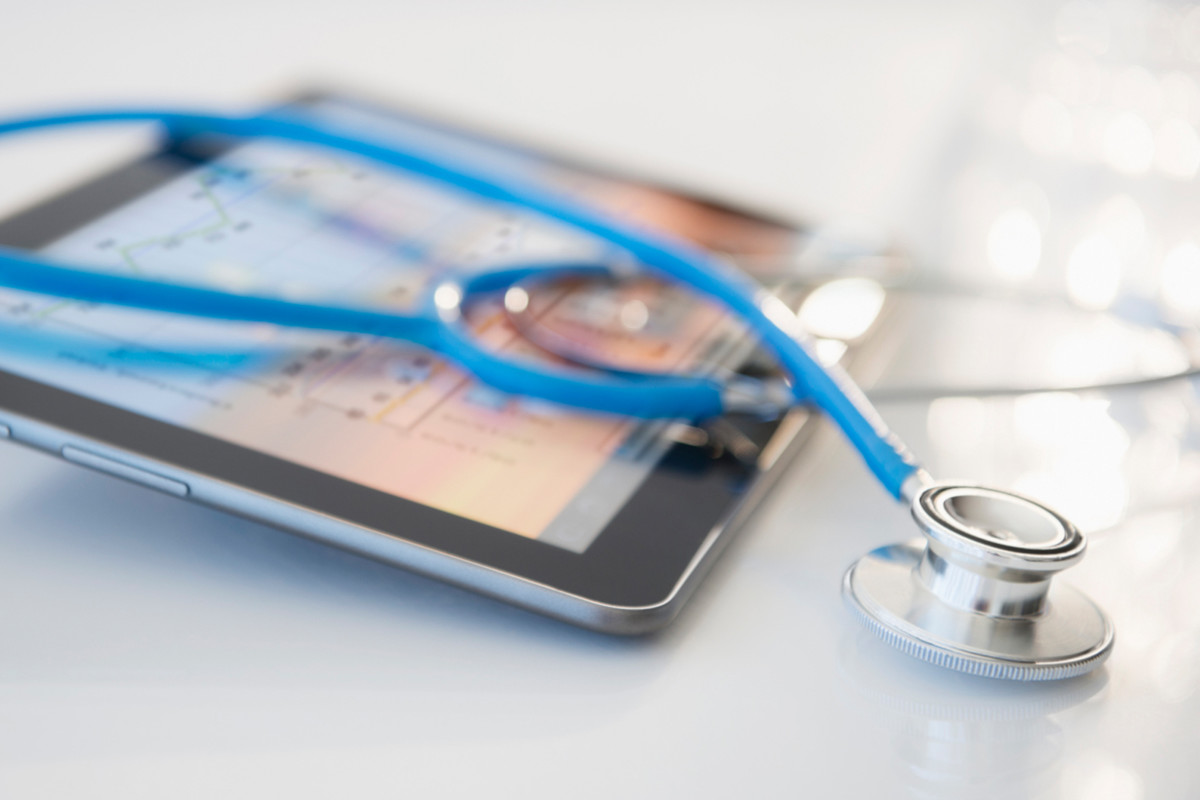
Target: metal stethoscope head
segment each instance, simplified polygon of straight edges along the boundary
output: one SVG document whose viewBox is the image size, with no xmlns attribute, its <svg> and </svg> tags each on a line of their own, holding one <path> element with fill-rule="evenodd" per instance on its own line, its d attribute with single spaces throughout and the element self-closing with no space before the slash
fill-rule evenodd
<svg viewBox="0 0 1200 800">
<path fill-rule="evenodd" d="M 882 639 L 911 655 L 938 665 L 979 676 L 1025 681 L 1064 679 L 1083 674 L 1100 665 L 1111 654 L 1115 629 L 1106 614 L 1087 597 L 1073 588 L 1051 584 L 1055 574 L 1079 563 L 1087 547 L 1084 537 L 1072 523 L 1048 507 L 1020 494 L 968 485 L 929 483 L 915 492 L 910 510 L 925 538 L 871 550 L 848 570 L 843 581 L 844 598 L 863 624 Z"/>
<path fill-rule="evenodd" d="M 259 137 L 301 143 L 352 154 L 438 183 L 481 200 L 518 208 L 589 234 L 625 260 L 718 302 L 770 351 L 788 378 L 764 381 L 733 375 L 654 375 L 617 369 L 582 372 L 505 357 L 473 341 L 462 310 L 471 295 L 506 291 L 535 276 L 625 272 L 601 265 L 521 264 L 439 282 L 419 310 L 406 314 L 383 308 L 295 302 L 274 296 L 238 294 L 55 263 L 34 254 L 0 248 L 0 286 L 76 299 L 213 318 L 362 333 L 411 341 L 441 354 L 498 390 L 583 408 L 642 417 L 704 419 L 732 410 L 768 412 L 804 402 L 818 407 L 835 422 L 885 488 L 898 499 L 908 500 L 927 541 L 877 549 L 858 562 L 845 577 L 845 592 L 862 620 L 881 637 L 911 654 L 940 665 L 980 675 L 1014 679 L 1061 679 L 1093 669 L 1107 657 L 1113 643 L 1113 627 L 1097 607 L 1077 592 L 1049 585 L 1053 574 L 1079 561 L 1085 549 L 1082 535 L 1056 512 L 1020 495 L 968 486 L 930 485 L 923 470 L 840 367 L 821 364 L 789 309 L 777 298 L 710 253 L 595 210 L 520 174 L 498 173 L 450 154 L 369 138 L 280 112 L 241 117 L 154 110 L 105 110 L 18 119 L 0 123 L 0 135 L 67 126 L 141 122 L 159 123 L 178 136 Z"/>
</svg>

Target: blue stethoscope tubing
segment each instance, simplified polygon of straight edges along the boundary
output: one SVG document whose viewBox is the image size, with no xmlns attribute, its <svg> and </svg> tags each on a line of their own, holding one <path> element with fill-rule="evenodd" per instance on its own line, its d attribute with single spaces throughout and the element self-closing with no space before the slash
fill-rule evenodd
<svg viewBox="0 0 1200 800">
<path fill-rule="evenodd" d="M 765 292 L 749 278 L 698 248 L 610 217 L 535 182 L 408 145 L 400 146 L 361 138 L 294 114 L 276 111 L 250 116 L 231 116 L 152 109 L 104 109 L 92 111 L 27 117 L 0 122 L 0 135 L 45 129 L 104 124 L 158 123 L 174 136 L 217 135 L 245 139 L 277 139 L 350 153 L 483 199 L 530 211 L 592 235 L 651 270 L 710 297 L 727 307 L 771 350 L 791 379 L 796 403 L 813 402 L 836 423 L 892 496 L 904 499 L 907 482 L 920 467 L 840 366 L 820 366 L 795 330 L 783 330 L 764 309 Z M 456 318 L 431 300 L 415 315 L 363 308 L 295 302 L 266 296 L 246 295 L 77 268 L 16 249 L 0 247 L 0 286 L 53 296 L 217 319 L 364 334 L 406 340 L 436 351 L 499 391 L 586 409 L 644 418 L 708 419 L 724 410 L 724 385 L 713 376 L 651 376 L 569 370 L 506 359 L 479 346 Z M 479 291 L 495 290 L 546 271 L 588 269 L 577 264 L 529 264 L 465 277 L 458 285 L 461 299 Z"/>
</svg>

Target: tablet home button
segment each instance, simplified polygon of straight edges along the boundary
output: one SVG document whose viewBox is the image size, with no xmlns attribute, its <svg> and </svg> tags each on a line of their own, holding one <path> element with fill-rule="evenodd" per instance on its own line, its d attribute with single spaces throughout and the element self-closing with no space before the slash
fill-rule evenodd
<svg viewBox="0 0 1200 800">
<path fill-rule="evenodd" d="M 61 450 L 61 455 L 68 461 L 154 488 L 178 496 L 188 496 L 189 488 L 186 484 L 137 467 L 132 466 L 108 457 L 95 454 L 71 445 L 64 445 Z"/>
</svg>

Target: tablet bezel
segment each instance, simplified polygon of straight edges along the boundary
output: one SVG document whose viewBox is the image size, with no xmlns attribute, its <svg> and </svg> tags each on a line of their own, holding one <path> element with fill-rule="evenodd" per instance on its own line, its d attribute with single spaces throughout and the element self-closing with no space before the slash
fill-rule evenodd
<svg viewBox="0 0 1200 800">
<path fill-rule="evenodd" d="M 649 608 L 670 600 L 700 554 L 736 508 L 759 471 L 731 458 L 712 458 L 705 450 L 676 444 L 584 552 L 577 553 L 425 506 L 183 427 L 167 423 L 0 370 L 0 409 L 188 473 L 239 486 L 262 496 L 461 559 L 595 603 L 622 608 Z M 200 157 L 192 147 L 170 146 L 159 152 L 122 166 L 0 222 L 0 244 L 31 249 L 42 247 L 94 218 L 195 167 Z M 375 110 L 524 152 L 591 174 L 651 186 L 713 206 L 709 199 L 526 148 L 337 93 L 307 92 L 292 101 L 306 103 L 326 98 L 359 103 Z M 776 431 L 776 422 L 740 421 L 743 431 L 765 446 Z M 779 221 L 738 209 L 738 213 L 773 224 Z M 801 236 L 800 226 L 787 226 Z"/>
</svg>

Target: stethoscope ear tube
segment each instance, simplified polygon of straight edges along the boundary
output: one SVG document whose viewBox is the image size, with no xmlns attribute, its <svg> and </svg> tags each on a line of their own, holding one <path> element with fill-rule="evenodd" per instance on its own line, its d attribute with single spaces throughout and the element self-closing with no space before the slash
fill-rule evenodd
<svg viewBox="0 0 1200 800">
<path fill-rule="evenodd" d="M 411 146 L 400 147 L 348 134 L 296 115 L 279 112 L 243 117 L 154 109 L 109 109 L 11 120 L 0 124 L 0 135 L 43 129 L 99 124 L 158 123 L 175 135 L 214 135 L 241 138 L 265 138 L 307 144 L 356 155 L 486 200 L 512 205 L 593 235 L 645 267 L 707 295 L 740 316 L 755 335 L 777 356 L 783 369 L 792 376 L 798 402 L 811 402 L 825 411 L 841 429 L 885 488 L 895 497 L 901 498 L 905 483 L 917 470 L 914 458 L 890 432 L 862 394 L 836 365 L 827 372 L 799 340 L 803 338 L 792 319 L 766 313 L 770 299 L 748 278 L 706 252 L 608 216 L 544 186 L 510 173 L 501 174 L 475 164 L 456 163 L 456 159 Z M 665 416 L 680 416 L 709 403 L 711 388 L 701 385 L 695 390 L 705 396 L 681 406 Z M 577 393 L 553 390 L 557 403 L 591 396 L 583 380 Z M 533 394 L 552 384 L 562 389 L 562 381 L 531 383 L 522 393 Z M 150 300 L 139 304 L 136 289 L 128 304 L 150 307 Z M 204 314 L 203 303 L 184 313 Z M 489 370 L 489 374 L 506 375 L 504 370 Z M 670 403 L 665 400 L 656 406 L 666 410 Z M 117 294 L 107 302 L 123 302 Z"/>
</svg>

